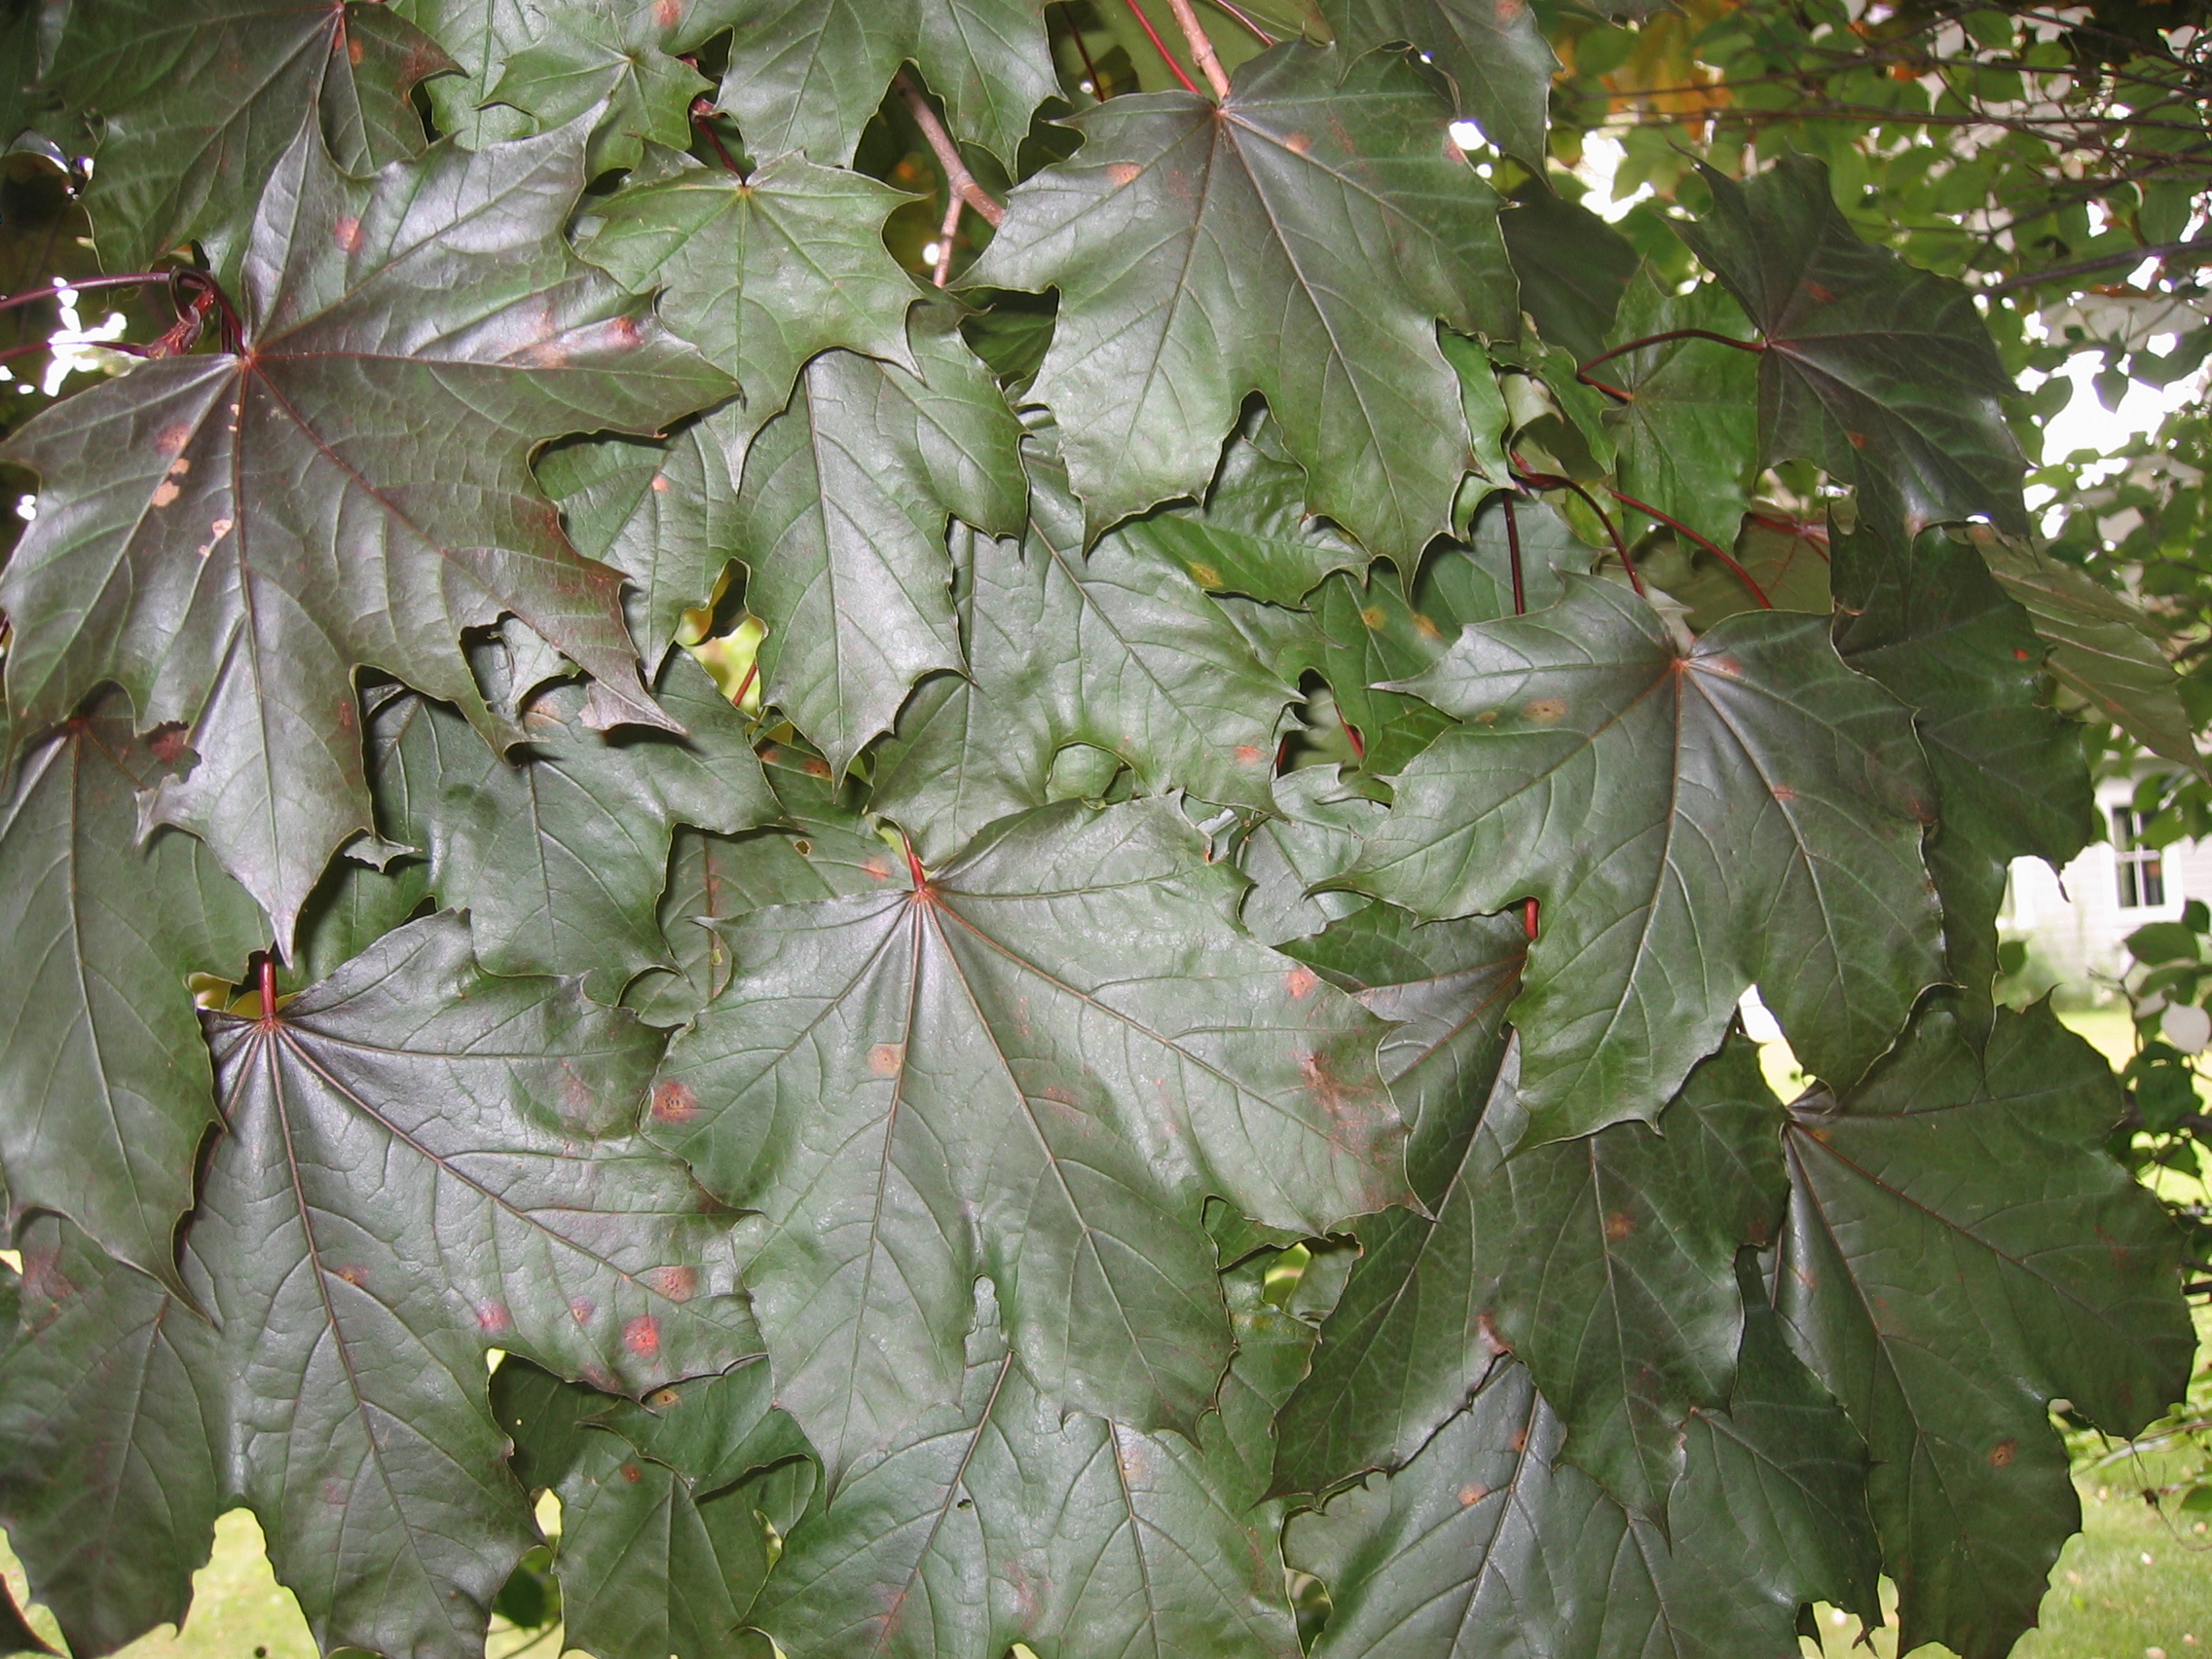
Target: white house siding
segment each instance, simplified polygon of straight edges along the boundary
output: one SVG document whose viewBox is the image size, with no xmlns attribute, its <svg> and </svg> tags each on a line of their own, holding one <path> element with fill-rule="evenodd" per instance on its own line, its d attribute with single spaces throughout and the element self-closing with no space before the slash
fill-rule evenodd
<svg viewBox="0 0 2212 1659">
<path fill-rule="evenodd" d="M 2122 905 L 2116 848 L 2107 838 L 2089 846 L 2059 873 L 2036 858 L 2014 861 L 2000 923 L 2004 937 L 2025 940 L 2034 961 L 2071 988 L 2100 987 L 2123 976 L 2130 963 L 2122 941 L 2135 929 L 2151 921 L 2176 919 L 2188 898 L 2212 900 L 2212 843 L 2176 842 L 2161 851 L 2162 903 Z M 2126 780 L 2112 780 L 2098 789 L 2099 816 L 2109 828 L 2111 809 L 2127 805 L 2132 788 Z"/>
</svg>

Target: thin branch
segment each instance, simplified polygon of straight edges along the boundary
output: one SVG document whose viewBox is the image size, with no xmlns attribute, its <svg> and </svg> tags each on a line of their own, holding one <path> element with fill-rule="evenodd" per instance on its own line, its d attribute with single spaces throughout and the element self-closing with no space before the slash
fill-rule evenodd
<svg viewBox="0 0 2212 1659">
<path fill-rule="evenodd" d="M 1125 5 L 1151 42 L 1163 62 L 1186 91 L 1196 93 L 1198 89 L 1186 73 L 1151 21 L 1138 0 L 1124 0 Z"/>
<path fill-rule="evenodd" d="M 1004 223 L 1005 207 L 977 182 L 967 167 L 953 139 L 907 70 L 902 67 L 896 79 L 898 90 L 938 160 L 945 177 L 948 191 L 974 208 L 994 228 Z"/>
<path fill-rule="evenodd" d="M 1732 556 L 1714 542 L 1668 514 L 1635 498 L 1607 486 L 1607 492 L 1618 501 L 1634 510 L 1640 511 L 1691 539 L 1718 559 L 1732 571 L 1763 608 L 1774 609 L 1773 605 L 1763 589 Z"/>
<path fill-rule="evenodd" d="M 2133 265 L 2146 260 L 2164 260 L 2179 255 L 2200 255 L 2212 257 L 2212 239 L 2147 245 L 2123 250 L 2108 255 L 2022 274 L 1981 286 L 1977 291 L 1991 294 L 2007 292 L 2047 281 L 2058 281 L 2122 265 Z"/>
<path fill-rule="evenodd" d="M 1264 48 L 1275 45 L 1276 39 L 1236 5 L 1228 0 L 1209 0 L 1217 9 L 1226 14 L 1252 35 Z"/>
<path fill-rule="evenodd" d="M 1103 101 L 1105 94 L 1102 81 L 1097 68 L 1089 54 L 1083 30 L 1074 18 L 1072 0 L 1060 0 L 1067 26 L 1088 78 L 1088 90 L 1094 98 Z"/>
<path fill-rule="evenodd" d="M 82 291 L 169 283 L 172 273 L 161 272 L 86 277 L 73 280 L 59 279 L 52 286 L 33 289 L 0 299 L 0 311 L 39 302 L 58 300 L 64 292 Z"/>
<path fill-rule="evenodd" d="M 1503 496 L 1503 508 L 1515 615 L 1525 614 L 1527 608 L 1525 591 L 1522 547 L 1518 529 L 1516 512 L 1510 492 Z"/>
<path fill-rule="evenodd" d="M 1635 591 L 1641 596 L 1645 596 L 1644 584 L 1617 526 L 1586 489 L 1572 478 L 1530 471 L 1515 456 L 1512 462 L 1514 473 L 1524 485 L 1539 491 L 1565 489 L 1576 495 L 1590 509 L 1604 529 Z"/>
<path fill-rule="evenodd" d="M 1168 0 L 1170 8 L 1185 37 L 1194 57 L 1218 101 L 1227 102 L 1231 94 L 1230 81 L 1220 62 L 1214 47 L 1195 10 L 1192 0 Z"/>
<path fill-rule="evenodd" d="M 950 272 L 954 240 L 957 235 L 966 203 L 956 192 L 948 190 L 946 210 L 941 225 L 933 277 L 934 285 L 941 289 L 947 285 Z"/>
<path fill-rule="evenodd" d="M 1714 342 L 1754 353 L 1766 351 L 1767 347 L 1764 341 L 1749 341 L 1699 328 L 1681 328 L 1662 332 L 1636 339 L 1602 352 L 1580 365 L 1579 375 L 1612 358 L 1634 350 L 1677 340 L 1696 339 Z"/>
</svg>

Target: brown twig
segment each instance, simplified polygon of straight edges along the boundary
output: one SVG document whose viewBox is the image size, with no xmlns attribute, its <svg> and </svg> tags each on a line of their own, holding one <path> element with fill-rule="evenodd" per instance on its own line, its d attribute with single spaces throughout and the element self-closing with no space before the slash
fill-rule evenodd
<svg viewBox="0 0 2212 1659">
<path fill-rule="evenodd" d="M 934 285 L 941 289 L 947 285 L 951 267 L 954 240 L 957 235 L 966 203 L 957 193 L 948 191 L 946 210 L 941 223 L 933 277 Z"/>
<path fill-rule="evenodd" d="M 899 92 L 942 168 L 949 193 L 972 207 L 995 228 L 1003 223 L 1006 208 L 977 183 L 967 167 L 953 139 L 909 73 L 902 67 L 896 81 Z"/>
<path fill-rule="evenodd" d="M 1168 0 L 1168 4 L 1185 37 L 1195 60 L 1217 100 L 1227 102 L 1231 94 L 1230 81 L 1221 64 L 1214 47 L 1195 10 L 1192 0 Z"/>
<path fill-rule="evenodd" d="M 1773 609 L 1774 606 L 1761 586 L 1737 560 L 1715 543 L 1672 516 L 1645 502 L 1607 486 L 1607 493 L 1624 505 L 1643 513 L 1679 534 L 1688 537 L 1716 558 L 1731 571 L 1763 608 Z"/>
</svg>

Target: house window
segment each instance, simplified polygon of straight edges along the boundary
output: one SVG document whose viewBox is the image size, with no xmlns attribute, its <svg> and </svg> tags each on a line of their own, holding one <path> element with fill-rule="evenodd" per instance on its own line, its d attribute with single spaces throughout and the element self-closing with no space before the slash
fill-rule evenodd
<svg viewBox="0 0 2212 1659">
<path fill-rule="evenodd" d="M 2127 807 L 2116 806 L 2110 809 L 2111 834 L 2116 856 L 2119 905 L 2122 908 L 2157 907 L 2166 903 L 2161 850 L 2139 843 L 2140 816 Z"/>
</svg>

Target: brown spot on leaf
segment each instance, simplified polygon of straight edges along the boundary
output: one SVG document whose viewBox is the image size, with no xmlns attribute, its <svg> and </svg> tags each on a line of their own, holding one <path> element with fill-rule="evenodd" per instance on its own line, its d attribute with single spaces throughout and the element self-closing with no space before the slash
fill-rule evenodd
<svg viewBox="0 0 2212 1659">
<path fill-rule="evenodd" d="M 1732 679 L 1740 679 L 1743 671 L 1741 661 L 1733 656 L 1717 655 L 1705 660 L 1703 666 L 1714 672 Z"/>
<path fill-rule="evenodd" d="M 618 1470 L 623 1481 L 628 1484 L 638 1484 L 642 1478 L 642 1470 L 636 1462 L 624 1462 Z"/>
<path fill-rule="evenodd" d="M 656 472 L 650 482 L 650 489 L 657 494 L 667 494 L 672 486 L 665 473 Z"/>
<path fill-rule="evenodd" d="M 654 10 L 655 21 L 660 28 L 666 30 L 675 28 L 682 20 L 683 9 L 682 0 L 657 0 Z"/>
<path fill-rule="evenodd" d="M 1284 975 L 1284 988 L 1293 1000 L 1302 1000 L 1312 992 L 1318 982 L 1312 971 L 1304 967 L 1300 967 Z"/>
<path fill-rule="evenodd" d="M 1436 622 L 1425 614 L 1416 612 L 1412 619 L 1415 628 L 1423 638 L 1434 641 L 1442 638 L 1442 631 Z"/>
<path fill-rule="evenodd" d="M 1302 157 L 1309 156 L 1312 147 L 1310 135 L 1303 131 L 1293 131 L 1283 138 L 1284 146 L 1293 153 Z"/>
<path fill-rule="evenodd" d="M 1201 563 L 1190 566 L 1190 572 L 1194 580 L 1202 587 L 1210 589 L 1219 588 L 1222 584 L 1222 578 L 1218 571 L 1209 565 Z"/>
<path fill-rule="evenodd" d="M 2013 1460 L 2016 1455 L 2018 1446 L 2017 1439 L 2008 1438 L 1999 1442 L 1990 1452 L 1989 1460 L 1992 1466 L 1999 1469 L 2007 1468 Z"/>
<path fill-rule="evenodd" d="M 1511 1353 L 1511 1347 L 1498 1331 L 1493 1314 L 1486 1310 L 1478 1316 L 1478 1338 L 1485 1351 L 1493 1356 Z"/>
<path fill-rule="evenodd" d="M 343 1264 L 333 1270 L 334 1276 L 355 1287 L 365 1286 L 369 1275 L 366 1267 L 359 1264 Z"/>
<path fill-rule="evenodd" d="M 1516 1429 L 1509 1438 L 1508 1443 L 1509 1450 L 1517 1456 L 1523 1454 L 1526 1450 L 1528 1439 L 1528 1429 L 1525 1425 Z"/>
<path fill-rule="evenodd" d="M 1813 299 L 1824 304 L 1833 302 L 1837 297 L 1835 293 L 1817 281 L 1807 279 L 1803 284 L 1804 291 Z"/>
<path fill-rule="evenodd" d="M 510 1310 L 504 1303 L 491 1302 L 480 1305 L 476 1309 L 476 1317 L 481 1331 L 490 1336 L 502 1335 L 512 1328 L 513 1321 Z"/>
<path fill-rule="evenodd" d="M 348 59 L 350 66 L 359 67 L 365 59 L 365 44 L 354 34 L 348 30 L 347 47 Z"/>
<path fill-rule="evenodd" d="M 1543 697 L 1530 700 L 1522 710 L 1524 717 L 1535 724 L 1552 725 L 1558 723 L 1567 714 L 1566 700 L 1554 697 Z"/>
<path fill-rule="evenodd" d="M 1124 162 L 1118 162 L 1109 165 L 1107 168 L 1108 176 L 1116 188 L 1125 187 L 1139 177 L 1143 169 L 1135 164 Z"/>
<path fill-rule="evenodd" d="M 1799 793 L 1791 787 L 1776 783 L 1772 791 L 1773 796 L 1777 801 L 1786 802 L 1792 801 L 1799 798 Z"/>
<path fill-rule="evenodd" d="M 1617 1243 L 1630 1237 L 1636 1231 L 1635 1219 L 1624 1210 L 1613 1210 L 1604 1216 L 1603 1227 L 1606 1240 Z"/>
<path fill-rule="evenodd" d="M 870 1073 L 879 1078 L 889 1078 L 898 1075 L 902 1067 L 903 1055 L 903 1045 L 885 1043 L 873 1046 L 869 1051 L 867 1062 Z"/>
<path fill-rule="evenodd" d="M 169 424 L 161 429 L 154 439 L 154 447 L 158 453 L 174 455 L 181 451 L 190 440 L 192 428 L 189 423 L 179 422 Z"/>
<path fill-rule="evenodd" d="M 686 1084 L 671 1079 L 656 1084 L 652 1092 L 650 1114 L 654 1121 L 670 1124 L 682 1124 L 697 1117 L 698 1103 L 694 1092 Z"/>
<path fill-rule="evenodd" d="M 573 1320 L 580 1325 L 588 1324 L 596 1312 L 596 1303 L 592 1298 L 579 1296 L 570 1299 L 569 1309 Z"/>
<path fill-rule="evenodd" d="M 171 478 L 181 478 L 190 472 L 192 464 L 191 458 L 179 454 L 169 464 L 166 475 Z"/>
<path fill-rule="evenodd" d="M 1457 1496 L 1461 1508 L 1471 1507 L 1488 1495 L 1488 1489 L 1480 1483 L 1470 1483 L 1460 1488 Z"/>
<path fill-rule="evenodd" d="M 2022 661 L 2032 660 L 2033 653 L 2027 649 L 2015 647 L 2012 653 L 2015 660 Z"/>
<path fill-rule="evenodd" d="M 672 1409 L 681 1403 L 682 1397 L 673 1387 L 660 1389 L 650 1397 L 647 1403 L 656 1410 L 663 1411 Z"/>
<path fill-rule="evenodd" d="M 826 759 L 818 756 L 809 756 L 800 768 L 806 775 L 827 781 L 831 775 L 831 769 Z"/>
<path fill-rule="evenodd" d="M 1859 449 L 1864 449 L 1867 445 L 1869 440 L 1864 433 L 1853 431 L 1846 434 L 1853 447 Z"/>
<path fill-rule="evenodd" d="M 661 1295 L 680 1304 L 687 1301 L 695 1294 L 698 1278 L 697 1271 L 688 1265 L 673 1265 L 652 1270 L 644 1275 L 645 1283 Z"/>
<path fill-rule="evenodd" d="M 149 749 L 156 759 L 165 767 L 173 767 L 181 762 L 188 751 L 187 729 L 182 722 L 166 722 L 153 729 L 148 738 Z"/>
<path fill-rule="evenodd" d="M 338 218 L 334 232 L 335 244 L 345 253 L 351 254 L 359 250 L 362 240 L 360 220 L 355 216 L 349 215 Z"/>
<path fill-rule="evenodd" d="M 1247 745 L 1239 745 L 1235 751 L 1235 758 L 1240 765 L 1250 766 L 1263 763 L 1268 757 L 1267 750 L 1259 747 Z"/>
<path fill-rule="evenodd" d="M 1372 631 L 1379 630 L 1383 627 L 1386 619 L 1383 611 L 1378 607 L 1369 607 L 1361 609 L 1358 613 L 1363 625 Z"/>
<path fill-rule="evenodd" d="M 657 1318 L 648 1314 L 641 1314 L 630 1319 L 624 1326 L 622 1339 L 624 1346 L 635 1355 L 645 1358 L 657 1355 L 660 1347 L 660 1336 Z"/>
<path fill-rule="evenodd" d="M 180 487 L 173 481 L 166 479 L 154 491 L 151 498 L 152 505 L 157 508 L 163 508 L 174 502 L 180 495 Z"/>
<path fill-rule="evenodd" d="M 861 864 L 860 868 L 873 879 L 880 881 L 890 879 L 893 874 L 893 868 L 888 857 L 870 857 Z"/>
</svg>

